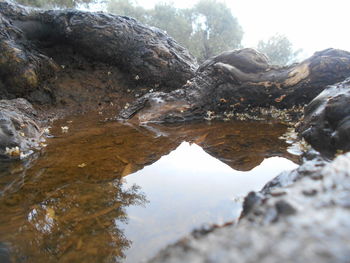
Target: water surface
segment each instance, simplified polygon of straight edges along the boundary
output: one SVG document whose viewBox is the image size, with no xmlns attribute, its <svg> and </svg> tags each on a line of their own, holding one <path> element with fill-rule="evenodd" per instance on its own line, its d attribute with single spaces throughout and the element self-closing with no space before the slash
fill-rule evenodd
<svg viewBox="0 0 350 263">
<path fill-rule="evenodd" d="M 0 245 L 7 248 L 14 262 L 141 262 L 153 256 L 156 251 L 204 224 L 219 224 L 237 219 L 241 208 L 241 200 L 250 190 L 258 190 L 281 171 L 296 167 L 297 157 L 287 152 L 288 145 L 279 138 L 287 129 L 281 124 L 248 122 L 220 122 L 141 127 L 113 122 L 100 122 L 98 117 L 90 115 L 58 121 L 52 129 L 53 138 L 48 140 L 48 147 L 25 162 L 1 164 L 0 175 Z"/>
</svg>

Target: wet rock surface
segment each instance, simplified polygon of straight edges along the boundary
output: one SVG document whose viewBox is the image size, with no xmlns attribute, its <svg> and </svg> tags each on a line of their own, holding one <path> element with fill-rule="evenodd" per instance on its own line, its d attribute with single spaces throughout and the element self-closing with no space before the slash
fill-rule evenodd
<svg viewBox="0 0 350 263">
<path fill-rule="evenodd" d="M 332 156 L 338 151 L 342 151 L 346 152 L 350 150 L 350 77 L 343 82 L 330 86 L 314 99 L 305 109 L 304 119 L 303 119 L 299 128 L 299 131 L 304 138 L 316 149 L 328 155 Z"/>
<path fill-rule="evenodd" d="M 64 84 L 68 85 L 73 89 L 80 88 L 80 93 L 84 90 L 90 90 L 87 96 L 96 97 L 117 94 L 127 83 L 129 87 L 156 89 L 160 87 L 168 91 L 181 87 L 188 79 L 192 77 L 197 66 L 195 60 L 187 51 L 162 31 L 148 27 L 131 18 L 102 13 L 93 13 L 74 10 L 44 10 L 26 8 L 7 2 L 0 2 L 0 85 L 2 98 L 24 97 L 34 102 L 44 104 L 76 102 L 75 103 L 105 102 L 101 99 L 84 100 L 68 88 L 63 89 Z M 90 74 L 83 74 L 84 70 L 91 74 L 97 73 L 96 81 L 86 84 L 86 77 Z M 67 77 L 71 77 L 70 83 L 58 82 Z"/>
<path fill-rule="evenodd" d="M 320 157 L 315 160 L 305 161 L 304 165 L 289 173 L 282 174 L 274 180 L 274 184 L 269 184 L 260 192 L 252 192 L 245 198 L 242 217 L 238 224 L 202 231 L 202 235 L 198 235 L 199 231 L 192 235 L 183 239 L 160 252 L 151 262 L 309 262 L 347 262 L 350 256 L 349 248 L 350 240 L 349 207 L 350 187 L 350 153 L 338 157 L 329 164 Z"/>
<path fill-rule="evenodd" d="M 42 139 L 42 134 L 43 132 L 40 128 L 38 120 L 35 111 L 30 103 L 24 99 L 16 99 L 12 100 L 0 100 L 0 160 L 13 159 L 17 159 L 23 157 L 34 149 L 39 147 Z"/>
<path fill-rule="evenodd" d="M 336 83 L 343 80 L 350 75 L 350 53 L 342 50 L 330 49 L 315 53 L 312 57 L 300 63 L 285 67 L 270 66 L 265 56 L 252 49 L 244 49 L 226 52 L 203 63 L 197 71 L 195 77 L 190 80 L 180 89 L 167 93 L 151 93 L 141 98 L 120 114 L 120 118 L 127 119 L 131 118 L 141 122 L 153 121 L 158 122 L 176 122 L 196 119 L 213 118 L 216 114 L 225 117 L 232 117 L 235 113 L 250 112 L 258 108 L 267 108 L 274 107 L 280 109 L 291 108 L 305 105 L 318 95 L 327 85 Z"/>
</svg>

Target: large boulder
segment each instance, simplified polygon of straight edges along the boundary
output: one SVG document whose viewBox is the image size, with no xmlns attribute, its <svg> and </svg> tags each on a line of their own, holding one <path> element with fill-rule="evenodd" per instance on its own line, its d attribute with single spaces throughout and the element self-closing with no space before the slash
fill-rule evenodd
<svg viewBox="0 0 350 263">
<path fill-rule="evenodd" d="M 350 53 L 343 50 L 329 49 L 316 53 L 311 57 L 298 64 L 285 67 L 270 66 L 265 56 L 252 49 L 243 49 L 224 53 L 209 60 L 199 67 L 194 78 L 190 80 L 180 89 L 167 93 L 161 92 L 148 94 L 141 98 L 121 113 L 119 117 L 123 119 L 133 118 L 142 122 L 147 121 L 170 122 L 209 118 L 214 115 L 231 116 L 238 112 L 247 112 L 258 111 L 262 108 L 274 107 L 280 109 L 292 108 L 298 105 L 302 106 L 308 103 L 320 93 L 327 85 L 336 83 L 350 76 Z"/>
<path fill-rule="evenodd" d="M 66 98 L 73 97 L 78 101 L 82 99 L 70 89 L 76 89 L 75 81 L 80 82 L 83 89 L 90 90 L 90 97 L 98 97 L 101 88 L 113 92 L 117 91 L 121 82 L 126 79 L 130 90 L 142 83 L 143 88 L 154 89 L 161 88 L 168 91 L 180 88 L 186 81 L 192 77 L 197 66 L 196 61 L 189 53 L 174 40 L 161 30 L 144 25 L 129 17 L 113 15 L 105 13 L 93 13 L 74 10 L 44 10 L 28 8 L 5 1 L 0 3 L 0 94 L 1 98 L 25 97 L 43 103 L 60 102 L 62 90 L 67 93 Z M 88 83 L 84 82 L 91 74 L 99 81 L 92 80 Z M 59 80 L 70 77 L 70 82 L 62 84 Z M 103 94 L 103 98 L 109 94 Z"/>
</svg>

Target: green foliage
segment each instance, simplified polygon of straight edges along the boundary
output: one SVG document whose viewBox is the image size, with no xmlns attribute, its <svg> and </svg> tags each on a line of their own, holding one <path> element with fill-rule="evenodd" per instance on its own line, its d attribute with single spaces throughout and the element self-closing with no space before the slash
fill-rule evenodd
<svg viewBox="0 0 350 263">
<path fill-rule="evenodd" d="M 172 4 L 164 3 L 157 3 L 153 9 L 149 11 L 148 21 L 147 22 L 151 25 L 160 28 L 164 30 L 171 36 L 175 39 L 182 45 L 188 47 L 190 43 L 190 39 L 192 31 L 191 19 L 187 15 L 186 10 L 176 9 Z"/>
<path fill-rule="evenodd" d="M 243 34 L 242 29 L 237 20 L 232 14 L 229 8 L 223 3 L 216 0 L 200 0 L 192 9 L 177 9 L 173 4 L 164 2 L 156 4 L 153 9 L 147 10 L 137 5 L 137 3 L 131 0 L 109 0 L 107 11 L 117 14 L 130 16 L 150 25 L 163 29 L 165 31 L 182 45 L 190 50 L 193 55 L 197 57 L 198 61 L 202 62 L 212 56 L 220 53 L 224 51 L 241 47 L 241 41 Z"/>
<path fill-rule="evenodd" d="M 194 32 L 192 36 L 192 46 L 190 48 L 195 56 L 201 61 L 207 59 L 224 51 L 241 47 L 241 42 L 243 35 L 243 31 L 236 18 L 232 14 L 230 9 L 223 3 L 216 0 L 200 0 L 193 9 L 193 16 L 192 16 L 194 27 Z"/>
<path fill-rule="evenodd" d="M 84 3 L 87 4 L 95 1 L 93 0 L 15 0 L 17 3 L 29 6 L 31 6 L 43 8 L 50 8 L 54 7 L 69 8 L 73 8 L 80 4 Z"/>
<path fill-rule="evenodd" d="M 136 2 L 132 0 L 109 0 L 107 4 L 107 10 L 112 13 L 125 16 L 129 16 L 134 18 L 140 21 L 145 23 L 147 19 L 147 11 L 143 8 L 144 7 L 138 6 Z"/>
<path fill-rule="evenodd" d="M 111 0 L 108 2 L 107 9 L 108 11 L 115 14 L 129 16 L 134 18 L 142 22 L 152 26 L 157 27 L 164 30 L 181 44 L 187 47 L 192 31 L 191 21 L 187 15 L 186 10 L 176 9 L 173 4 L 167 3 L 160 3 L 156 4 L 154 8 L 150 10 L 147 10 L 140 6 L 138 6 L 136 2 L 131 0 Z"/>
<path fill-rule="evenodd" d="M 302 50 L 293 51 L 293 46 L 289 39 L 285 36 L 284 35 L 276 34 L 268 39 L 267 41 L 262 41 L 264 40 L 259 41 L 257 49 L 261 52 L 267 55 L 270 60 L 271 63 L 277 65 L 286 65 L 293 62 L 296 58 L 296 57 L 301 51 Z"/>
</svg>

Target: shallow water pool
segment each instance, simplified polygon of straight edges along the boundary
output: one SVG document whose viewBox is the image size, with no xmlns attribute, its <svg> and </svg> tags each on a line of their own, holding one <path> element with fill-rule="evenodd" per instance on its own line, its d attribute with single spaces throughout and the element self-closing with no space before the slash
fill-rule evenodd
<svg viewBox="0 0 350 263">
<path fill-rule="evenodd" d="M 211 122 L 162 126 L 158 125 L 142 126 L 112 122 L 100 122 L 98 117 L 90 115 L 83 117 L 73 117 L 56 122 L 51 131 L 54 137 L 48 140 L 48 147 L 24 162 L 4 163 L 0 170 L 0 244 L 9 254 L 13 262 L 144 262 L 162 248 L 201 226 L 236 221 L 240 213 L 242 199 L 249 191 L 261 189 L 264 184 L 282 171 L 297 167 L 298 157 L 287 152 L 289 145 L 279 138 L 286 132 L 286 127 L 280 124 L 249 122 Z"/>
</svg>

